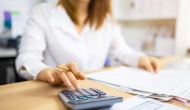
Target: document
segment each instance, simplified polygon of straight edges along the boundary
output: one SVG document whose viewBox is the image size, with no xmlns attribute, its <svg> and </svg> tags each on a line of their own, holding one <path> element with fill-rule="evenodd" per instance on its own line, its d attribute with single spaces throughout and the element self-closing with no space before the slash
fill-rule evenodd
<svg viewBox="0 0 190 110">
<path fill-rule="evenodd" d="M 182 101 L 185 103 L 186 103 L 190 102 L 190 80 L 187 81 L 178 87 L 166 94 L 169 94 L 177 97 L 175 98 Z M 181 98 L 178 98 L 179 97 Z"/>
<path fill-rule="evenodd" d="M 139 96 L 146 97 L 155 98 L 159 100 L 160 101 L 167 101 L 172 99 L 174 97 L 171 97 L 167 95 L 156 95 L 156 94 L 143 91 L 140 91 L 132 89 L 126 87 L 122 87 L 110 84 L 104 83 L 98 81 L 96 81 L 100 83 L 108 86 L 122 91 L 125 92 L 126 92 L 139 95 Z"/>
<path fill-rule="evenodd" d="M 106 71 L 98 72 L 87 75 L 87 78 L 98 81 L 111 84 L 122 87 L 125 87 L 136 90 L 143 91 L 151 93 L 160 94 L 166 94 L 170 92 L 186 82 L 186 81 L 190 80 L 190 70 L 161 70 L 158 74 L 152 73 L 149 72 L 141 69 L 135 68 L 131 68 L 123 66 L 118 68 Z"/>
<path fill-rule="evenodd" d="M 137 96 L 134 96 L 134 97 L 127 99 L 120 103 L 118 103 L 114 105 L 110 108 L 99 109 L 102 110 L 188 110 L 177 106 L 162 102 L 149 98 L 145 98 Z"/>
<path fill-rule="evenodd" d="M 153 93 L 152 93 L 141 91 L 136 90 L 125 87 L 122 87 L 110 84 L 97 81 L 98 82 L 100 83 L 108 86 L 122 91 L 125 92 L 132 93 L 133 94 L 137 94 L 145 97 L 153 95 Z"/>
</svg>

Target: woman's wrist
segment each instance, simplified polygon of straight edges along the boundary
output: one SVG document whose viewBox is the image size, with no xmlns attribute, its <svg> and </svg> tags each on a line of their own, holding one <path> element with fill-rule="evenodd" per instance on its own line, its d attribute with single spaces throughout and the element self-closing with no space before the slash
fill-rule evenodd
<svg viewBox="0 0 190 110">
<path fill-rule="evenodd" d="M 41 81 L 49 82 L 51 86 L 52 85 L 56 85 L 62 83 L 62 82 L 58 76 L 57 78 L 57 76 L 54 72 L 54 68 L 46 68 L 41 71 L 40 72 L 37 76 L 37 79 Z"/>
<path fill-rule="evenodd" d="M 48 81 L 48 80 L 46 76 L 47 71 L 48 71 L 52 68 L 46 68 L 41 71 L 40 72 L 39 74 L 38 72 L 37 79 L 38 80 L 44 81 Z"/>
</svg>

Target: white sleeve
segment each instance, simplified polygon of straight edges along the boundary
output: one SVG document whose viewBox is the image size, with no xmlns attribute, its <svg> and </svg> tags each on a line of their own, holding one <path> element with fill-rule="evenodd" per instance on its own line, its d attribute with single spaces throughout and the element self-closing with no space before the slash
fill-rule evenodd
<svg viewBox="0 0 190 110">
<path fill-rule="evenodd" d="M 113 38 L 110 51 L 111 55 L 115 56 L 113 57 L 115 58 L 122 62 L 124 64 L 126 64 L 133 67 L 138 67 L 139 62 L 139 58 L 140 56 L 144 56 L 144 54 L 136 51 L 129 47 L 126 43 L 122 35 L 119 27 L 115 26 L 114 25 L 113 32 Z"/>
<path fill-rule="evenodd" d="M 41 5 L 38 5 L 33 11 L 27 23 L 27 25 L 24 31 L 24 35 L 22 37 L 20 45 L 19 54 L 16 60 L 16 67 L 19 75 L 27 79 L 36 79 L 37 74 L 43 69 L 48 67 L 47 65 L 43 63 L 43 53 L 46 48 L 46 40 L 44 32 L 44 22 L 42 18 L 43 14 L 41 9 Z M 25 67 L 27 72 L 23 72 L 22 73 L 21 68 L 23 66 Z"/>
</svg>

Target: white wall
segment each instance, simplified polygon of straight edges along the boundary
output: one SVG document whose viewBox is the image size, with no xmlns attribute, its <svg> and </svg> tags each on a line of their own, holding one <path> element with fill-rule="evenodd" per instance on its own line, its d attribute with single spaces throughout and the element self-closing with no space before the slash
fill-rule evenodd
<svg viewBox="0 0 190 110">
<path fill-rule="evenodd" d="M 188 48 L 190 48 L 190 0 L 180 0 L 179 7 L 177 22 L 176 27 L 176 45 L 175 49 L 176 47 L 175 55 L 179 55 L 182 56 L 186 55 L 187 49 Z"/>
<path fill-rule="evenodd" d="M 146 31 L 146 29 L 147 25 L 160 27 L 165 26 L 169 28 L 169 30 L 172 30 L 172 34 L 171 37 L 174 38 L 175 42 L 175 46 L 172 46 L 174 51 L 172 55 L 181 56 L 185 56 L 187 52 L 187 49 L 190 48 L 190 0 L 113 0 L 113 11 L 115 16 L 118 21 L 121 21 L 122 31 L 123 29 L 123 34 L 125 38 L 138 39 L 137 41 L 144 40 L 141 38 L 144 38 L 146 43 L 146 37 L 148 40 L 148 37 L 150 33 L 147 32 L 147 34 L 148 35 L 141 33 Z M 130 5 L 131 2 L 134 5 Z M 158 34 L 153 34 L 156 35 Z"/>
<path fill-rule="evenodd" d="M 127 18 L 125 17 L 129 14 L 130 0 L 112 0 L 112 9 L 114 17 L 118 20 L 118 19 Z"/>
<path fill-rule="evenodd" d="M 37 2 L 39 0 L 0 0 L 0 33 L 2 32 L 3 28 L 4 15 L 3 14 L 4 11 L 16 11 L 20 13 L 21 14 L 27 15 L 31 12 L 30 11 Z"/>
</svg>

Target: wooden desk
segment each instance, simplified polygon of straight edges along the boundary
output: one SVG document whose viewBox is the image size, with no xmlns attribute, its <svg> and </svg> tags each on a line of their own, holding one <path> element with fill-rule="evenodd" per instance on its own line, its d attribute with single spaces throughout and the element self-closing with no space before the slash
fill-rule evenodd
<svg viewBox="0 0 190 110">
<path fill-rule="evenodd" d="M 66 108 L 58 97 L 57 92 L 63 89 L 73 89 L 70 87 L 66 87 L 61 85 L 59 86 L 50 86 L 48 83 L 39 81 L 28 81 L 26 82 L 25 82 L 0 86 L 0 110 L 24 110 L 28 109 L 37 110 L 67 110 L 67 108 Z M 80 81 L 80 83 L 83 89 L 84 88 L 95 87 L 100 89 L 111 95 L 120 96 L 124 97 L 124 99 L 130 98 L 130 97 L 134 96 L 134 95 L 117 90 L 101 84 L 95 82 L 87 79 L 87 80 L 84 81 Z M 169 103 L 185 108 L 190 109 L 190 107 L 174 102 L 169 101 L 168 103 Z"/>
</svg>

